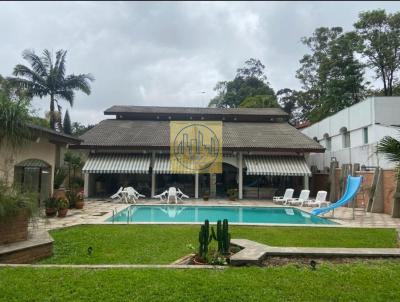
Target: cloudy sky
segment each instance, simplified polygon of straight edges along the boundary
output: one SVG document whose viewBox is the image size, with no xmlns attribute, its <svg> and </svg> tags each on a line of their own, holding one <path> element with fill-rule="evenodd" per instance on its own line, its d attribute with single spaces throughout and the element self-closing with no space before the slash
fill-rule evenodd
<svg viewBox="0 0 400 302">
<path fill-rule="evenodd" d="M 21 52 L 29 47 L 39 53 L 46 48 L 50 50 L 67 49 L 67 73 L 92 73 L 96 79 L 92 86 L 93 93 L 89 96 L 79 93 L 70 112 L 72 120 L 84 123 L 94 123 L 104 118 L 103 111 L 113 104 L 174 106 L 206 106 L 214 94 L 213 88 L 217 81 L 232 79 L 236 70 L 247 59 L 252 57 L 261 59 L 266 66 L 268 79 L 274 89 L 288 88 L 300 88 L 294 74 L 299 65 L 298 61 L 307 50 L 300 42 L 300 37 L 310 35 L 317 26 L 340 26 L 350 30 L 360 11 L 381 8 L 391 12 L 400 9 L 400 5 L 395 2 L 273 2 L 235 3 L 153 2 L 101 2 L 31 3 L 1 2 L 0 7 L 0 74 L 7 76 L 11 75 L 14 65 L 22 62 Z M 48 99 L 33 100 L 33 105 L 41 115 L 48 107 Z"/>
</svg>

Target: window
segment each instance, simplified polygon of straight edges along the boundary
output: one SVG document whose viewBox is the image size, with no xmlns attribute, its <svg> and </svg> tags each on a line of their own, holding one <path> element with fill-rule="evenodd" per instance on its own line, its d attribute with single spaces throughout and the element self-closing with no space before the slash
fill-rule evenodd
<svg viewBox="0 0 400 302">
<path fill-rule="evenodd" d="M 330 151 L 331 149 L 331 136 L 330 138 L 328 133 L 325 133 L 323 136 L 323 137 L 325 141 L 325 146 L 327 151 Z"/>
<path fill-rule="evenodd" d="M 326 137 L 326 148 L 329 152 L 331 149 L 331 137 Z"/>
<path fill-rule="evenodd" d="M 363 128 L 363 142 L 364 144 L 368 144 L 368 139 L 369 141 L 368 136 L 368 127 L 364 127 L 366 128 Z"/>
<path fill-rule="evenodd" d="M 351 146 L 350 139 L 350 133 L 345 126 L 340 129 L 340 133 L 342 134 L 342 142 L 343 148 L 349 148 Z"/>
</svg>

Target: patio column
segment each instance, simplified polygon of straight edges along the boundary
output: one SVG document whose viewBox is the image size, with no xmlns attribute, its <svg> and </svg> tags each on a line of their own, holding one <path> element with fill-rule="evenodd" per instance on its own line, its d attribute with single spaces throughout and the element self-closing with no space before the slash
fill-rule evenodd
<svg viewBox="0 0 400 302">
<path fill-rule="evenodd" d="M 84 173 L 84 196 L 86 199 L 89 195 L 89 173 Z"/>
<path fill-rule="evenodd" d="M 242 152 L 239 152 L 238 155 L 238 175 L 239 173 L 238 181 L 239 185 L 238 192 L 238 198 L 241 199 L 243 198 L 243 157 Z"/>
<path fill-rule="evenodd" d="M 195 175 L 195 197 L 196 199 L 199 198 L 199 175 L 197 172 Z"/>
<path fill-rule="evenodd" d="M 156 179 L 156 175 L 154 169 L 155 156 L 155 152 L 152 152 L 151 167 L 152 167 L 151 184 L 151 198 L 155 195 Z"/>
<path fill-rule="evenodd" d="M 310 176 L 306 175 L 304 177 L 304 183 L 303 181 L 304 189 L 307 190 L 309 189 L 309 177 Z"/>
</svg>

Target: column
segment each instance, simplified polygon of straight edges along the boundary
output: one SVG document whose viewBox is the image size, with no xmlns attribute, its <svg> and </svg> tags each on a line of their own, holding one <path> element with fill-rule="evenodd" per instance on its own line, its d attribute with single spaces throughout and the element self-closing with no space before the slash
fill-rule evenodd
<svg viewBox="0 0 400 302">
<path fill-rule="evenodd" d="M 304 183 L 303 183 L 304 185 L 304 189 L 307 190 L 309 189 L 309 177 L 310 176 L 306 175 L 304 177 Z"/>
<path fill-rule="evenodd" d="M 199 175 L 197 172 L 195 175 L 195 197 L 196 199 L 199 198 Z"/>
<path fill-rule="evenodd" d="M 84 196 L 85 198 L 89 197 L 89 185 L 90 187 L 89 180 L 89 173 L 84 173 Z"/>
<path fill-rule="evenodd" d="M 243 199 L 243 159 L 242 152 L 239 152 L 238 155 L 238 175 L 239 173 L 238 181 L 239 185 L 238 192 L 238 197 L 239 199 Z"/>
<path fill-rule="evenodd" d="M 155 156 L 155 152 L 152 152 L 151 167 L 152 167 L 151 184 L 151 198 L 155 195 L 156 195 L 155 191 L 156 185 L 156 175 L 154 170 Z"/>
<path fill-rule="evenodd" d="M 215 198 L 216 196 L 216 174 L 212 173 L 210 175 L 210 196 L 211 198 Z"/>
</svg>

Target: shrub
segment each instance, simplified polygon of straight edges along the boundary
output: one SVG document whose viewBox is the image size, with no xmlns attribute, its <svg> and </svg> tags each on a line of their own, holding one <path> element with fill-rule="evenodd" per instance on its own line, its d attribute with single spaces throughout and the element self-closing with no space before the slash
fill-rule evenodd
<svg viewBox="0 0 400 302">
<path fill-rule="evenodd" d="M 17 188 L 8 186 L 2 182 L 0 182 L 0 219 L 15 216 L 22 210 L 26 210 L 25 211 L 29 218 L 34 217 L 37 213 L 38 207 L 38 203 L 37 194 L 31 193 L 22 192 Z"/>
<path fill-rule="evenodd" d="M 48 208 L 58 208 L 58 199 L 53 197 L 51 197 L 45 200 L 45 207 Z"/>
<path fill-rule="evenodd" d="M 58 201 L 58 208 L 59 210 L 66 209 L 69 207 L 69 203 L 67 199 L 63 198 L 59 198 Z"/>
<path fill-rule="evenodd" d="M 236 199 L 238 196 L 238 190 L 236 189 L 229 189 L 227 192 L 228 197 L 234 199 Z"/>
<path fill-rule="evenodd" d="M 63 183 L 67 175 L 67 170 L 64 168 L 59 168 L 58 170 L 57 168 L 54 178 L 54 188 L 58 190 Z"/>
</svg>

